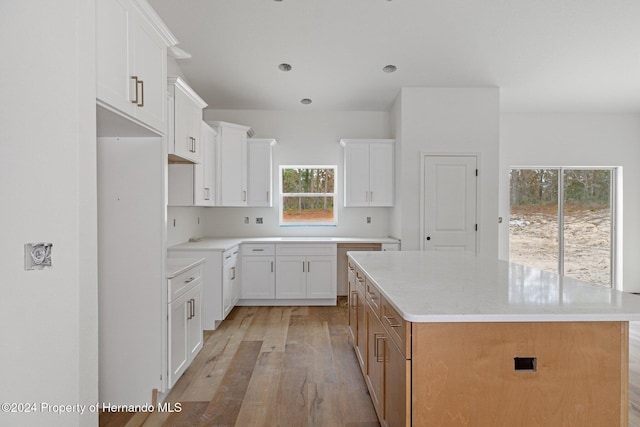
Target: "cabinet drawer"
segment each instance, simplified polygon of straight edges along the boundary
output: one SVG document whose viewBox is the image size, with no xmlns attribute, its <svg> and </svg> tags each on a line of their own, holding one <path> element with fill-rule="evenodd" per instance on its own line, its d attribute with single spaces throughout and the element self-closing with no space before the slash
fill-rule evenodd
<svg viewBox="0 0 640 427">
<path fill-rule="evenodd" d="M 242 244 L 242 256 L 273 256 L 275 253 L 275 244 Z"/>
<path fill-rule="evenodd" d="M 276 249 L 277 255 L 302 255 L 306 256 L 321 255 L 337 256 L 336 244 L 311 244 L 285 243 L 283 244 L 277 244 Z"/>
<path fill-rule="evenodd" d="M 203 269 L 202 264 L 200 264 L 168 280 L 168 302 L 171 302 L 191 288 L 202 282 Z"/>
<path fill-rule="evenodd" d="M 411 359 L 411 353 L 408 347 L 409 339 L 411 332 L 411 323 L 403 319 L 397 311 L 385 298 L 381 296 L 380 314 L 381 322 L 391 338 L 399 348 L 407 359 Z"/>
<path fill-rule="evenodd" d="M 375 313 L 378 317 L 380 313 L 380 309 L 381 297 L 380 292 L 374 284 L 370 282 L 368 278 L 365 278 L 365 282 L 366 296 L 367 300 L 371 306 Z"/>
<path fill-rule="evenodd" d="M 227 264 L 236 262 L 239 251 L 239 250 L 238 246 L 236 246 L 223 252 L 223 264 L 227 265 Z"/>
</svg>

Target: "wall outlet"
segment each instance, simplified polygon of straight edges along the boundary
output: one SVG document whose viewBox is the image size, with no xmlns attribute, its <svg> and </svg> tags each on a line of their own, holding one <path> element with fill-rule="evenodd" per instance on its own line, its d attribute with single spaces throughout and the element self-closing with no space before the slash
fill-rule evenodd
<svg viewBox="0 0 640 427">
<path fill-rule="evenodd" d="M 366 217 L 366 223 L 369 224 L 371 223 L 371 217 Z"/>
<path fill-rule="evenodd" d="M 261 217 L 257 217 L 256 220 L 256 224 L 263 224 L 263 218 Z"/>
</svg>

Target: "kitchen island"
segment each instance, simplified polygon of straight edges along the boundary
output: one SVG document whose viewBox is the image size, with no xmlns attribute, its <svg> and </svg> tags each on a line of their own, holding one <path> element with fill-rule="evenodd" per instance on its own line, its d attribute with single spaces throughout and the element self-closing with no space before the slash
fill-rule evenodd
<svg viewBox="0 0 640 427">
<path fill-rule="evenodd" d="M 640 320 L 640 297 L 511 263 L 460 253 L 414 252 L 358 252 L 349 255 L 349 278 L 350 328 L 356 353 L 382 426 L 628 426 L 628 321 Z"/>
</svg>

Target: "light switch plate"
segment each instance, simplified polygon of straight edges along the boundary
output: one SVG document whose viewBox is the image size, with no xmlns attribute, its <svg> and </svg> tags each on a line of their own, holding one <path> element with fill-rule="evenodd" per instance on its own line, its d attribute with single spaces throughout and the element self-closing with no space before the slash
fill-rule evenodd
<svg viewBox="0 0 640 427">
<path fill-rule="evenodd" d="M 25 270 L 41 270 L 47 267 L 51 267 L 52 265 L 51 253 L 53 244 L 51 243 L 28 243 L 24 245 L 25 255 Z"/>
</svg>

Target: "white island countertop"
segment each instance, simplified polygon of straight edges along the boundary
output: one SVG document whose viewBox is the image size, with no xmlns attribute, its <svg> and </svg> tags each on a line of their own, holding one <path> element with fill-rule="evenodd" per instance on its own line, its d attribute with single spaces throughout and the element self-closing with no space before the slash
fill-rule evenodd
<svg viewBox="0 0 640 427">
<path fill-rule="evenodd" d="M 242 243 L 334 243 L 338 244 L 347 243 L 387 243 L 396 244 L 401 242 L 396 239 L 388 237 L 371 238 L 351 237 L 325 237 L 319 236 L 317 237 L 235 237 L 219 238 L 205 237 L 197 239 L 197 241 L 191 241 L 171 246 L 169 250 L 188 251 L 213 250 L 224 251 Z"/>
<path fill-rule="evenodd" d="M 630 294 L 527 267 L 503 261 L 478 257 L 472 254 L 447 252 L 404 252 L 354 252 L 349 255 L 359 267 L 377 286 L 385 297 L 405 320 L 413 322 L 536 322 L 559 321 L 640 321 L 640 296 Z"/>
</svg>

